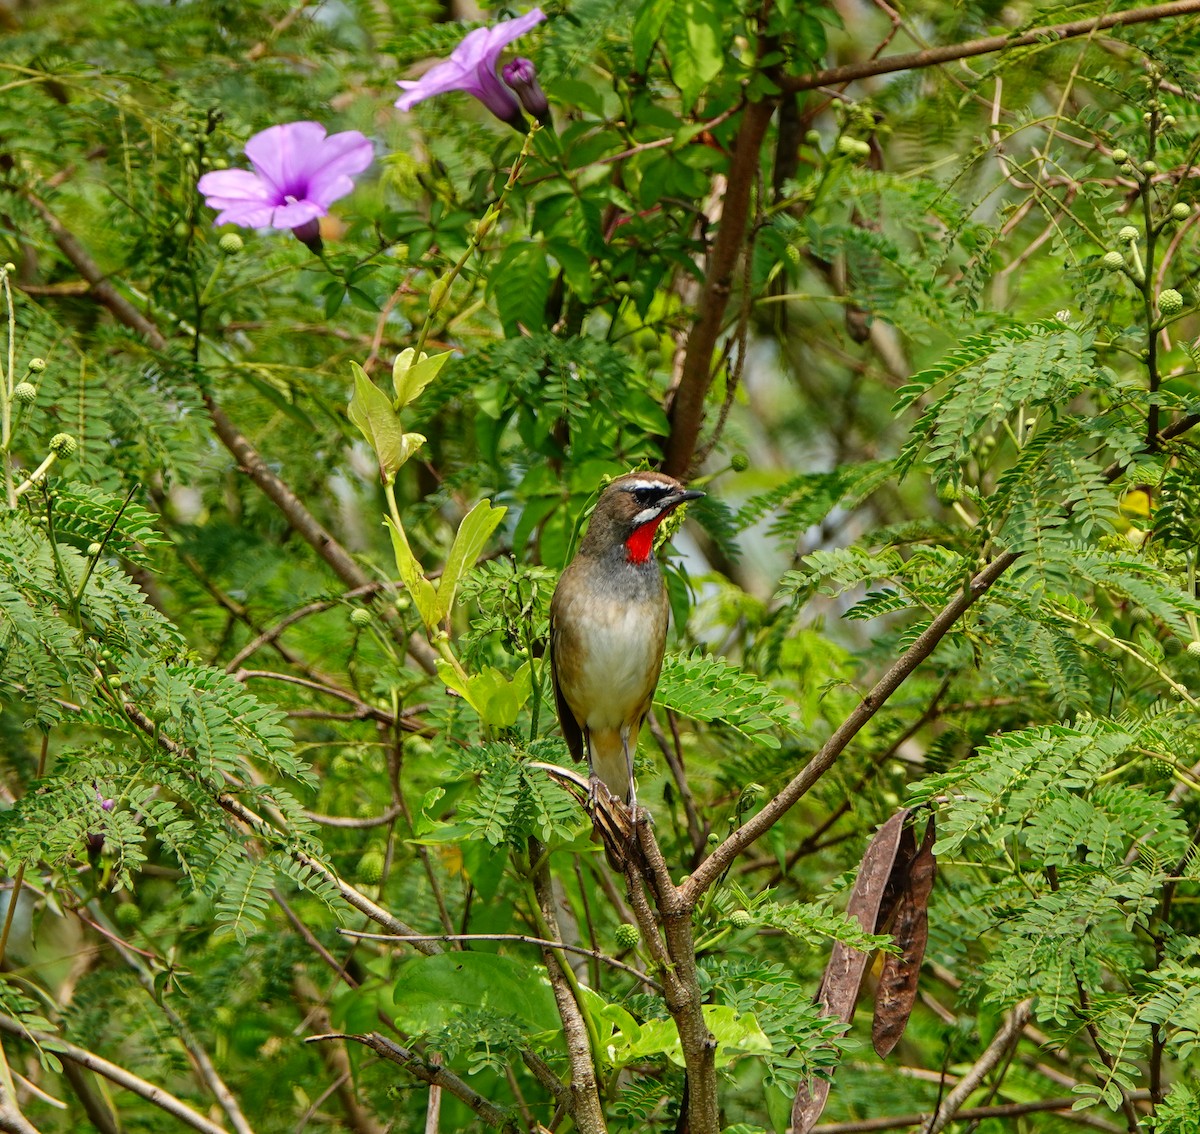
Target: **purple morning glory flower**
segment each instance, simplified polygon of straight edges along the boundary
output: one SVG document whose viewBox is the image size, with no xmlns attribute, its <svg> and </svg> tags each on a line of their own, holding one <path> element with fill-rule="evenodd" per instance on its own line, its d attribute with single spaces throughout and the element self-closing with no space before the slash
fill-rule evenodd
<svg viewBox="0 0 1200 1134">
<path fill-rule="evenodd" d="M 526 131 L 526 122 L 513 92 L 501 82 L 496 70 L 500 53 L 508 44 L 545 19 L 544 13 L 536 6 L 523 16 L 470 32 L 453 51 L 449 58 L 434 66 L 418 80 L 399 80 L 398 84 L 406 92 L 394 103 L 400 110 L 408 111 L 417 103 L 434 96 L 456 90 L 465 91 L 480 100 L 494 115 L 520 131 Z"/>
<path fill-rule="evenodd" d="M 373 159 L 373 144 L 359 131 L 348 131 L 328 136 L 321 123 L 304 121 L 275 125 L 251 137 L 244 147 L 254 171 L 231 169 L 208 172 L 197 183 L 209 207 L 219 210 L 215 225 L 230 223 L 249 228 L 269 227 L 290 229 L 314 251 L 320 251 L 319 221 L 333 202 L 349 193 L 353 187 L 352 175 L 363 171 Z"/>
</svg>

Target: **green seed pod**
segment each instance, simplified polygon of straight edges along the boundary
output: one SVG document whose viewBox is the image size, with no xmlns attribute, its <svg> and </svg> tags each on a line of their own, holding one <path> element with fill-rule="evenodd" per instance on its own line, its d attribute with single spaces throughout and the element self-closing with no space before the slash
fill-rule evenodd
<svg viewBox="0 0 1200 1134">
<path fill-rule="evenodd" d="M 242 251 L 244 247 L 244 243 L 241 237 L 236 233 L 226 233 L 220 237 L 218 244 L 220 250 L 227 255 L 234 255 Z"/>
<path fill-rule="evenodd" d="M 51 452 L 64 459 L 71 456 L 77 451 L 78 443 L 72 435 L 65 433 L 57 433 L 51 439 L 49 445 Z"/>
<path fill-rule="evenodd" d="M 368 626 L 372 623 L 373 617 L 370 611 L 362 608 L 356 608 L 350 612 L 350 621 L 353 626 L 361 628 Z"/>
<path fill-rule="evenodd" d="M 98 542 L 91 542 L 87 549 L 87 555 L 91 558 L 95 558 L 99 556 L 103 549 L 102 545 Z"/>
<path fill-rule="evenodd" d="M 1114 163 L 1119 165 L 1127 162 L 1129 158 L 1129 154 L 1125 149 L 1117 148 L 1112 151 L 1111 158 Z"/>
<path fill-rule="evenodd" d="M 615 940 L 618 947 L 623 950 L 627 950 L 636 947 L 640 940 L 640 935 L 636 926 L 630 923 L 621 923 L 615 929 Z"/>
<path fill-rule="evenodd" d="M 953 483 L 949 483 L 939 486 L 936 493 L 939 501 L 945 504 L 952 504 L 961 501 L 963 497 L 963 492 L 960 485 Z"/>
<path fill-rule="evenodd" d="M 1152 175 L 1158 171 L 1158 167 L 1157 163 L 1151 160 L 1147 160 L 1142 162 L 1139 168 L 1143 174 Z"/>
<path fill-rule="evenodd" d="M 1184 202 L 1176 202 L 1172 207 L 1170 214 L 1172 219 L 1178 222 L 1186 221 L 1192 215 L 1192 207 Z"/>
<path fill-rule="evenodd" d="M 178 150 L 181 155 L 189 156 L 195 153 L 195 147 L 190 141 L 184 141 L 179 145 Z"/>
<path fill-rule="evenodd" d="M 1176 289 L 1168 288 L 1162 291 L 1158 298 L 1158 307 L 1161 314 L 1166 317 L 1174 316 L 1182 310 L 1185 304 L 1181 295 Z"/>
<path fill-rule="evenodd" d="M 814 129 L 810 129 L 805 135 L 804 140 L 808 145 L 816 147 L 820 145 L 822 138 L 820 132 Z"/>
<path fill-rule="evenodd" d="M 1116 236 L 1119 242 L 1126 244 L 1131 244 L 1136 242 L 1139 238 L 1139 232 L 1137 228 L 1131 225 L 1126 225 L 1121 228 Z"/>
<path fill-rule="evenodd" d="M 742 909 L 735 909 L 730 915 L 729 919 L 732 926 L 736 929 L 740 930 L 748 928 L 755 923 L 753 917 L 748 911 Z"/>
<path fill-rule="evenodd" d="M 28 364 L 28 370 L 35 373 L 43 372 L 46 368 L 47 364 L 45 360 L 41 358 L 31 358 Z"/>
<path fill-rule="evenodd" d="M 365 852 L 359 860 L 356 869 L 356 876 L 359 882 L 369 885 L 376 885 L 382 880 L 385 861 L 384 853 L 376 849 L 372 849 Z"/>
<path fill-rule="evenodd" d="M 1124 256 L 1119 252 L 1114 250 L 1107 253 L 1102 257 L 1101 263 L 1105 269 L 1112 271 L 1121 270 L 1124 266 Z"/>
<path fill-rule="evenodd" d="M 1176 124 L 1176 119 L 1174 115 L 1168 114 L 1162 118 L 1161 123 L 1164 129 L 1172 129 Z"/>
<path fill-rule="evenodd" d="M 1200 657 L 1200 641 L 1191 641 L 1187 647 L 1187 653 L 1193 657 Z"/>
<path fill-rule="evenodd" d="M 37 393 L 37 389 L 33 384 L 26 382 L 21 382 L 16 385 L 13 390 L 13 397 L 15 401 L 22 405 L 31 405 L 36 401 Z"/>
<path fill-rule="evenodd" d="M 747 454 L 739 452 L 732 455 L 730 459 L 730 467 L 734 472 L 739 473 L 746 471 L 749 468 L 750 462 Z"/>
</svg>

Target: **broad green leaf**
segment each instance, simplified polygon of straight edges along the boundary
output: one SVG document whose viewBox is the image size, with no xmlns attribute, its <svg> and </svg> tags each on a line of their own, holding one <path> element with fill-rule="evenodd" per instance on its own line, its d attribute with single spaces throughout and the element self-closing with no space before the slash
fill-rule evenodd
<svg viewBox="0 0 1200 1134">
<path fill-rule="evenodd" d="M 437 663 L 439 677 L 447 687 L 460 694 L 489 726 L 500 728 L 511 727 L 515 722 L 520 709 L 529 697 L 531 686 L 531 678 L 528 663 L 524 664 L 510 679 L 501 671 L 489 666 L 465 679 L 448 663 L 439 659 Z"/>
<path fill-rule="evenodd" d="M 662 28 L 663 41 L 670 61 L 673 78 L 680 89 L 685 107 L 690 108 L 704 87 L 721 73 L 725 65 L 722 20 L 711 0 L 679 0 L 669 7 Z"/>
<path fill-rule="evenodd" d="M 398 572 L 428 629 L 434 629 L 439 623 L 437 594 L 433 586 L 425 577 L 421 566 L 412 553 L 402 528 L 397 527 L 388 516 L 385 521 L 390 533 Z"/>
<path fill-rule="evenodd" d="M 375 385 L 357 363 L 351 362 L 354 379 L 354 392 L 348 407 L 348 417 L 360 430 L 376 454 L 382 483 L 386 485 L 392 483 L 396 474 L 415 447 L 408 445 L 399 418 L 386 394 Z"/>
<path fill-rule="evenodd" d="M 604 1051 L 605 1059 L 616 1067 L 663 1055 L 679 1066 L 684 1065 L 681 1042 L 674 1022 L 668 1019 L 653 1019 L 637 1024 L 629 1013 L 615 1005 L 607 1004 L 593 992 L 587 999 L 588 1007 L 595 1020 L 609 1024 L 613 1030 Z M 765 1055 L 772 1051 L 771 1043 L 754 1014 L 749 1012 L 739 1014 L 733 1007 L 726 1005 L 704 1005 L 703 1010 L 706 1025 L 717 1041 L 716 1060 L 718 1066 L 727 1065 L 740 1055 Z"/>
<path fill-rule="evenodd" d="M 423 352 L 414 364 L 414 348 L 407 348 L 397 356 L 393 368 L 393 384 L 396 396 L 394 407 L 399 410 L 415 401 L 428 384 L 434 379 L 453 353 L 449 351 L 430 357 Z"/>
<path fill-rule="evenodd" d="M 528 1032 L 537 1033 L 557 1030 L 559 1022 L 552 991 L 540 964 L 482 952 L 455 951 L 411 959 L 400 967 L 392 992 L 396 1024 L 402 1031 L 417 1034 L 442 1028 L 464 1010 L 481 1009 L 512 1019 Z"/>
<path fill-rule="evenodd" d="M 456 588 L 466 571 L 473 567 L 480 553 L 507 510 L 504 506 L 493 507 L 488 500 L 481 500 L 463 519 L 457 532 L 438 586 L 437 597 L 439 622 L 452 610 Z"/>
<path fill-rule="evenodd" d="M 672 0 L 643 0 L 633 24 L 632 36 L 635 64 L 639 70 L 644 71 L 648 65 L 649 59 L 659 35 L 668 12 L 673 7 Z"/>
</svg>

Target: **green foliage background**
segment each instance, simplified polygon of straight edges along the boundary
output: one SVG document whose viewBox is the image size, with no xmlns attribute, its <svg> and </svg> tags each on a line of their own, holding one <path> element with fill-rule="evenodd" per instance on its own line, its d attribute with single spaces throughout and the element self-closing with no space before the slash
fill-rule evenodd
<svg viewBox="0 0 1200 1134">
<path fill-rule="evenodd" d="M 327 4 L 51 0 L 0 5 L 0 228 L 5 494 L 0 520 L 0 842 L 5 918 L 0 979 L 0 1129 L 391 1130 L 566 1127 L 568 1051 L 540 947 L 516 940 L 386 942 L 370 934 L 552 937 L 574 946 L 570 984 L 589 1026 L 608 1130 L 683 1129 L 684 1058 L 650 949 L 578 803 L 546 766 L 567 763 L 543 666 L 548 600 L 604 477 L 663 462 L 707 490 L 666 554 L 674 624 L 652 727 L 642 733 L 638 791 L 677 882 L 817 758 L 824 773 L 701 897 L 691 917 L 704 1019 L 715 1040 L 722 1127 L 784 1131 L 798 1081 L 837 1068 L 825 1122 L 927 1115 L 974 1066 L 983 1072 L 957 1130 L 1198 1130 L 1200 677 L 1200 468 L 1190 430 L 1200 419 L 1195 164 L 1200 148 L 1199 23 L 1186 4 L 1167 17 L 842 82 L 806 80 L 835 64 L 1102 15 L 1098 5 L 801 5 L 788 0 L 566 0 L 516 46 L 536 62 L 556 125 L 522 138 L 461 93 L 396 112 L 394 82 L 453 49 L 464 31 L 457 8 L 395 0 Z M 902 804 L 935 811 L 939 860 L 921 997 L 900 1047 L 884 1062 L 869 1051 L 867 1002 L 845 1038 L 812 1004 L 832 942 L 889 947 L 840 913 L 869 835 Z M 270 125 L 303 118 L 370 136 L 377 161 L 330 218 L 320 259 L 284 231 L 242 232 L 243 250 L 226 253 L 195 183 L 206 170 L 245 165 L 245 139 Z M 416 345 L 454 354 L 394 426 L 426 440 L 384 491 L 377 461 L 348 415 L 356 362 L 390 401 L 392 359 Z M 88 1051 L 173 1095 L 186 1114 L 83 1067 Z M 432 577 L 449 615 L 424 626 L 418 571 Z M 685 393 L 699 389 L 700 440 L 686 444 Z M 863 704 L 871 711 L 847 744 L 837 729 Z M 382 1037 L 379 1044 L 302 1040 L 329 1033 Z M 747 126 L 762 105 L 775 111 L 761 140 Z M 557 926 L 534 895 L 552 885 Z M 399 564 L 385 515 L 410 549 Z"/>
</svg>

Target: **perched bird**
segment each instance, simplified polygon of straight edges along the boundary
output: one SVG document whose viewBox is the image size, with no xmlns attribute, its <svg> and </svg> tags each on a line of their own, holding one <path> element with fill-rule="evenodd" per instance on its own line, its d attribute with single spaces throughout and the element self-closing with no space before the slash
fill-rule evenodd
<svg viewBox="0 0 1200 1134">
<path fill-rule="evenodd" d="M 650 707 L 662 665 L 668 620 L 668 597 L 653 547 L 657 526 L 682 503 L 704 495 L 659 472 L 636 472 L 616 478 L 601 494 L 577 554 L 565 570 L 554 593 L 550 611 L 550 654 L 558 718 L 570 752 L 577 760 L 588 759 L 594 800 L 598 781 L 619 801 L 634 806 L 633 758 L 642 721 Z"/>
</svg>

